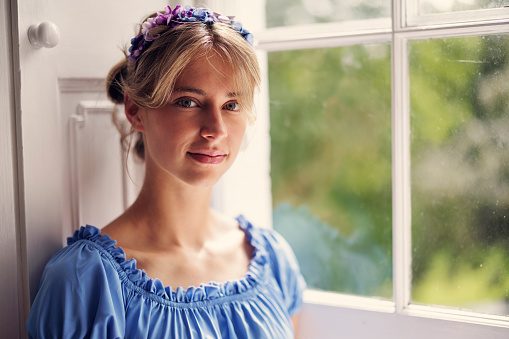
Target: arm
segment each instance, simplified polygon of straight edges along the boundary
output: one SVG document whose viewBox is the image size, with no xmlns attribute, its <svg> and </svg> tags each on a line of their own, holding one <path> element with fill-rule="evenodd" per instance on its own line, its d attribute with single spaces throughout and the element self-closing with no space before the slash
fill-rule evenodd
<svg viewBox="0 0 509 339">
<path fill-rule="evenodd" d="M 300 317 L 300 313 L 297 313 L 297 314 L 293 316 L 291 320 L 292 320 L 293 325 L 294 329 L 295 337 L 296 339 L 298 336 L 298 325 Z"/>
<path fill-rule="evenodd" d="M 270 245 L 270 251 L 273 251 L 272 260 L 272 265 L 275 271 L 275 276 L 282 291 L 286 309 L 291 317 L 295 335 L 297 336 L 298 332 L 298 323 L 300 316 L 300 311 L 303 301 L 303 293 L 306 288 L 306 284 L 300 272 L 297 260 L 292 250 L 286 241 L 276 232 L 271 232 L 268 238 Z"/>
</svg>

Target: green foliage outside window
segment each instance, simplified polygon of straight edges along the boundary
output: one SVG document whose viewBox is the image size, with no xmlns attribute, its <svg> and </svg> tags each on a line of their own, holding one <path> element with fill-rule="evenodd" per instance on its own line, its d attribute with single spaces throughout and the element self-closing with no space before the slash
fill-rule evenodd
<svg viewBox="0 0 509 339">
<path fill-rule="evenodd" d="M 498 314 L 509 314 L 508 304 L 509 266 L 507 258 L 509 254 L 509 84 L 508 36 L 478 36 L 472 37 L 425 40 L 410 42 L 410 73 L 412 181 L 413 284 L 412 299 L 417 302 L 462 307 Z"/>
<path fill-rule="evenodd" d="M 274 225 L 292 244 L 310 287 L 362 295 L 392 296 L 391 144 L 390 73 L 390 46 L 386 44 L 376 45 L 278 52 L 269 53 L 269 76 L 271 128 L 271 173 L 275 206 Z"/>
<path fill-rule="evenodd" d="M 333 0 L 267 0 L 266 5 L 267 23 L 267 27 L 274 27 L 311 24 L 318 23 L 336 22 L 379 18 L 390 17 L 391 7 L 390 1 L 386 0 L 359 0 L 355 1 Z"/>
<path fill-rule="evenodd" d="M 294 248 L 310 287 L 360 295 L 392 298 L 392 242 L 390 45 L 386 44 L 269 53 L 269 82 L 270 90 L 272 187 L 274 203 L 274 227 L 286 237 Z M 509 314 L 507 307 L 509 276 L 509 91 L 508 36 L 472 37 L 409 41 L 409 69 L 411 114 L 412 298 L 414 302 L 467 308 L 490 313 Z"/>
</svg>

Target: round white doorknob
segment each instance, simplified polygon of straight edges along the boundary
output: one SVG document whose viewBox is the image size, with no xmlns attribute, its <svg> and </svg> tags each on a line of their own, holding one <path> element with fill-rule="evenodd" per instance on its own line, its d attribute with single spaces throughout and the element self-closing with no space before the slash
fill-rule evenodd
<svg viewBox="0 0 509 339">
<path fill-rule="evenodd" d="M 52 48 L 56 46 L 60 39 L 60 33 L 59 29 L 57 25 L 51 22 L 44 22 L 38 25 L 33 25 L 29 27 L 28 33 L 28 37 L 30 42 L 34 47 L 39 48 L 44 47 L 48 48 Z"/>
</svg>

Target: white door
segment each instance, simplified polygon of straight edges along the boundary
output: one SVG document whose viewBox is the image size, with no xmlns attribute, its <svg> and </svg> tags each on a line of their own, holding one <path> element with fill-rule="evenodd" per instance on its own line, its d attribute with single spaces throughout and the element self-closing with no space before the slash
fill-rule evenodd
<svg viewBox="0 0 509 339">
<path fill-rule="evenodd" d="M 0 143 L 0 153 L 6 159 L 0 166 L 0 183 L 2 206 L 0 237 L 2 248 L 1 256 L 8 265 L 2 265 L 7 273 L 0 286 L 0 299 L 7 302 L 0 306 L 1 332 L 9 337 L 25 337 L 24 325 L 44 267 L 53 254 L 61 248 L 72 230 L 84 222 L 100 226 L 120 212 L 134 196 L 139 172 L 131 168 L 134 183 L 126 179 L 119 144 L 119 140 L 110 118 L 113 105 L 106 100 L 104 80 L 111 67 L 123 58 L 122 52 L 135 34 L 135 24 L 154 11 L 184 3 L 180 1 L 158 0 L 69 1 L 63 0 L 2 0 L 0 21 L 2 25 L 2 51 L 0 67 L 2 77 L 9 80 L 0 93 L 7 114 L 2 114 L 0 133 L 8 137 Z M 60 41 L 55 48 L 33 48 L 28 39 L 29 26 L 51 21 L 60 29 Z M 201 0 L 184 2 L 193 6 L 208 7 L 223 13 L 232 10 L 233 0 Z M 234 171 L 226 181 L 244 181 L 246 171 Z M 267 173 L 249 164 L 250 178 Z M 236 204 L 222 204 L 222 210 L 235 210 Z M 230 191 L 218 189 L 219 200 Z M 11 32 L 12 34 L 12 58 L 9 52 Z M 98 152 L 104 152 L 109 155 L 105 157 Z M 10 75 L 4 77 L 4 71 Z"/>
<path fill-rule="evenodd" d="M 111 67 L 122 58 L 121 49 L 128 44 L 135 31 L 134 24 L 140 21 L 144 16 L 169 4 L 165 0 L 79 1 L 68 1 L 10 0 L 2 3 L 2 23 L 8 26 L 9 9 L 12 13 L 13 52 L 13 68 L 7 67 L 14 75 L 9 87 L 1 93 L 7 95 L 15 87 L 15 104 L 12 109 L 17 117 L 16 128 L 10 130 L 13 139 L 18 131 L 18 141 L 16 147 L 14 141 L 2 149 L 2 156 L 11 146 L 17 151 L 18 159 L 2 165 L 3 172 L 18 166 L 18 178 L 11 172 L 5 186 L 11 185 L 15 188 L 1 196 L 6 201 L 18 191 L 19 224 L 2 225 L 2 233 L 10 236 L 9 241 L 18 244 L 18 252 L 11 249 L 8 260 L 18 265 L 12 269 L 10 279 L 17 282 L 10 292 L 2 290 L 2 300 L 19 299 L 19 312 L 12 308 L 16 303 L 7 304 L 10 310 L 2 308 L 2 314 L 12 314 L 13 323 L 5 323 L 6 333 L 25 335 L 23 329 L 30 302 L 34 297 L 44 265 L 61 246 L 71 230 L 72 206 L 78 206 L 73 200 L 73 175 L 68 171 L 76 159 L 71 158 L 74 137 L 83 138 L 86 134 L 73 130 L 73 116 L 82 112 L 93 116 L 89 128 L 99 121 L 103 121 L 105 110 L 112 108 L 106 104 L 104 90 L 104 79 Z M 46 21 L 53 22 L 58 26 L 61 34 L 59 44 L 53 48 L 34 48 L 28 40 L 27 33 L 30 26 Z M 82 143 L 96 147 L 99 141 L 93 136 Z M 122 202 L 111 201 L 114 210 L 122 207 Z M 16 297 L 15 285 L 19 287 L 19 298 Z M 12 212 L 10 220 L 15 220 L 16 212 Z M 82 148 L 77 150 L 83 154 L 87 150 Z M 2 207 L 14 208 L 2 202 Z M 122 170 L 120 162 L 117 170 Z"/>
</svg>

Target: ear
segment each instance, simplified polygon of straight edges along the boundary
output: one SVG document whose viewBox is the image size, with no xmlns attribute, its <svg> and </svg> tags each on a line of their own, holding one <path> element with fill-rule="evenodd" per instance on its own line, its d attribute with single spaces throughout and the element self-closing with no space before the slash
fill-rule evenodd
<svg viewBox="0 0 509 339">
<path fill-rule="evenodd" d="M 131 101 L 127 95 L 124 95 L 124 101 L 125 113 L 126 117 L 131 124 L 134 130 L 141 132 L 144 132 L 143 120 L 140 114 L 140 109 L 136 104 Z"/>
</svg>

